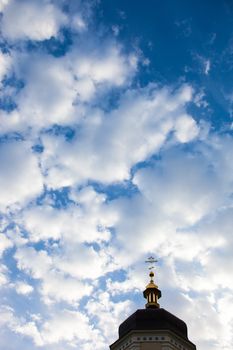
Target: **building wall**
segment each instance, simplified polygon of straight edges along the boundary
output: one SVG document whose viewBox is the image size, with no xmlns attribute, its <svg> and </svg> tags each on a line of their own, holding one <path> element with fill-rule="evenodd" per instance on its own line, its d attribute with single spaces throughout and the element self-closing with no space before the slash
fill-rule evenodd
<svg viewBox="0 0 233 350">
<path fill-rule="evenodd" d="M 121 339 L 120 339 L 110 346 L 110 350 L 194 350 L 197 348 L 193 344 L 181 338 L 173 333 L 169 331 L 148 331 L 144 332 L 140 331 L 132 331 L 127 335 Z"/>
</svg>

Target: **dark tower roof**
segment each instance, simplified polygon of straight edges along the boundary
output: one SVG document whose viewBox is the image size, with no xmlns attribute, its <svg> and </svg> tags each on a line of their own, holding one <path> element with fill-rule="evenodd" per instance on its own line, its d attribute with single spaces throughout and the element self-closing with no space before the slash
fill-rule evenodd
<svg viewBox="0 0 233 350">
<path fill-rule="evenodd" d="M 121 338 L 129 332 L 133 330 L 169 330 L 188 341 L 187 332 L 187 326 L 183 321 L 162 308 L 148 308 L 146 309 L 139 309 L 129 317 L 120 325 L 119 330 L 119 338 Z"/>
</svg>

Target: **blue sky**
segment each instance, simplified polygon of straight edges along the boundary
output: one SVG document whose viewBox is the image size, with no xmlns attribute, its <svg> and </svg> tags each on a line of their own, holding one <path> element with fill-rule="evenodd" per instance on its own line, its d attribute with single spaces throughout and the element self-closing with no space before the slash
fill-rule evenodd
<svg viewBox="0 0 233 350">
<path fill-rule="evenodd" d="M 233 111 L 232 64 L 233 46 L 233 7 L 231 1 L 139 1 L 107 0 L 99 1 L 55 0 L 0 0 L 0 289 L 0 347 L 4 349 L 57 350 L 88 349 L 105 350 L 117 337 L 118 325 L 136 309 L 145 307 L 142 292 L 148 279 L 144 260 L 152 254 L 159 258 L 156 279 L 163 294 L 160 305 L 187 322 L 191 339 L 200 350 L 232 350 L 233 304 L 233 292 L 231 278 L 233 265 L 232 212 L 233 156 L 232 121 Z"/>
</svg>

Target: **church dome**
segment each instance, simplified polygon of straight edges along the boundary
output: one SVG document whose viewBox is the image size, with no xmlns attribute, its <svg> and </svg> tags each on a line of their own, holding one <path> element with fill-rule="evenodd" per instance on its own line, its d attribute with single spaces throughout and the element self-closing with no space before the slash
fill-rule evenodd
<svg viewBox="0 0 233 350">
<path fill-rule="evenodd" d="M 187 327 L 185 323 L 181 320 L 164 309 L 162 308 L 148 308 L 146 309 L 139 309 L 129 317 L 120 325 L 119 330 L 119 338 L 121 338 L 131 331 L 151 330 L 167 330 L 171 331 L 186 340 L 188 340 L 187 331 Z"/>
<path fill-rule="evenodd" d="M 154 281 L 154 272 L 151 270 L 155 267 L 152 266 L 149 273 L 150 281 L 147 285 L 143 293 L 144 298 L 148 301 L 145 305 L 145 309 L 140 309 L 135 312 L 122 323 L 119 327 L 119 339 L 109 347 L 112 350 L 120 350 L 139 349 L 143 350 L 154 349 L 173 349 L 178 348 L 188 350 L 196 350 L 196 346 L 188 338 L 188 333 L 186 323 L 166 310 L 160 307 L 158 300 L 163 295 Z M 151 255 L 146 262 L 151 264 L 157 262 Z"/>
</svg>

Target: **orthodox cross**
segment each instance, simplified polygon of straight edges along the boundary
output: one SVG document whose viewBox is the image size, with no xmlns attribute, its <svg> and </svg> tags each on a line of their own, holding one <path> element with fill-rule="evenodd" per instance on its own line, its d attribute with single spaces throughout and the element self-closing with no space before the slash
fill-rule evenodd
<svg viewBox="0 0 233 350">
<path fill-rule="evenodd" d="M 149 264 L 149 270 L 152 270 L 156 267 L 153 265 L 159 261 L 152 256 L 151 256 L 144 262 Z"/>
</svg>

